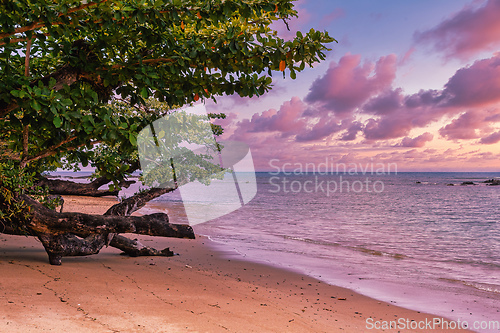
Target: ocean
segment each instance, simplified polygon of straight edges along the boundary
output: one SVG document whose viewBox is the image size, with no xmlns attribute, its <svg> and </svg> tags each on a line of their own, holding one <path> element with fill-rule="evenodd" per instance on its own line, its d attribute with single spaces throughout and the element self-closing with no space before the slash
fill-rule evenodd
<svg viewBox="0 0 500 333">
<path fill-rule="evenodd" d="M 382 301 L 462 322 L 467 321 L 470 327 L 477 321 L 477 332 L 500 332 L 490 322 L 500 321 L 500 186 L 491 186 L 483 181 L 500 177 L 500 173 L 409 173 L 401 172 L 341 174 L 262 172 L 256 174 L 257 194 L 248 204 L 228 214 L 193 227 L 196 233 L 207 236 L 232 256 L 265 263 L 303 273 L 331 284 L 347 288 Z M 146 207 L 145 213 L 153 210 L 168 211 L 172 223 L 187 223 L 180 194 L 174 192 L 157 199 Z M 471 181 L 476 185 L 461 185 Z"/>
</svg>

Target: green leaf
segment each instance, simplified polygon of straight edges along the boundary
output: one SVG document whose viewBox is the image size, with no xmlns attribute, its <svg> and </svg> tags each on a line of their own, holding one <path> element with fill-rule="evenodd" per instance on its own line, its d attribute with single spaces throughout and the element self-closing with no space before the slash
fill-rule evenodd
<svg viewBox="0 0 500 333">
<path fill-rule="evenodd" d="M 65 106 L 69 106 L 73 104 L 73 101 L 70 99 L 62 99 L 60 103 Z"/>
<path fill-rule="evenodd" d="M 53 121 L 53 123 L 56 128 L 60 128 L 62 124 L 62 119 L 58 116 L 56 116 Z"/>
<path fill-rule="evenodd" d="M 134 133 L 130 133 L 129 136 L 129 140 L 132 145 L 135 146 L 137 145 L 137 138 L 135 134 Z"/>
<path fill-rule="evenodd" d="M 41 109 L 41 105 L 35 100 L 34 99 L 31 103 L 31 105 L 36 111 L 40 111 Z"/>
</svg>

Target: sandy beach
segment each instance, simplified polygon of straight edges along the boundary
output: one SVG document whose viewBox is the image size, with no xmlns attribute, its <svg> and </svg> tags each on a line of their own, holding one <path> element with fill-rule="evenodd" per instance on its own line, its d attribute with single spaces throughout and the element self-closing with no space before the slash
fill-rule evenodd
<svg viewBox="0 0 500 333">
<path fill-rule="evenodd" d="M 377 330 L 375 325 L 383 326 L 385 322 L 410 323 L 413 319 L 416 323 L 433 322 L 435 316 L 409 310 L 363 296 L 347 289 L 337 287 L 297 273 L 243 260 L 235 255 L 229 256 L 204 237 L 191 240 L 138 236 L 134 235 L 147 245 L 162 249 L 168 247 L 181 255 L 172 257 L 145 257 L 133 258 L 119 255 L 120 251 L 113 248 L 104 248 L 99 255 L 84 257 L 64 257 L 62 266 L 51 266 L 40 242 L 32 237 L 0 235 L 0 332 L 304 332 L 451 332 L 445 329 L 389 329 Z M 96 214 L 102 213 L 115 202 L 115 198 L 86 198 L 65 196 L 65 211 L 77 211 Z"/>
</svg>

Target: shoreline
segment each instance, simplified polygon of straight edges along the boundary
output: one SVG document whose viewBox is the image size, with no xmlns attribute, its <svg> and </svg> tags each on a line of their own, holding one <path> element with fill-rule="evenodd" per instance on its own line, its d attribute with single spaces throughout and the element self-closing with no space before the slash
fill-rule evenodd
<svg viewBox="0 0 500 333">
<path fill-rule="evenodd" d="M 64 257 L 62 266 L 50 266 L 42 246 L 35 238 L 0 235 L 0 268 L 3 273 L 0 285 L 1 308 L 0 331 L 17 332 L 32 332 L 44 330 L 86 332 L 94 331 L 105 332 L 302 332 L 376 332 L 374 324 L 384 322 L 413 320 L 417 322 L 433 321 L 435 316 L 406 309 L 370 298 L 344 288 L 334 286 L 305 275 L 283 269 L 237 258 L 233 252 L 230 258 L 207 238 L 200 236 L 195 240 L 165 238 L 133 235 L 149 246 L 160 248 L 169 247 L 181 256 L 167 257 L 144 257 L 132 258 L 119 255 L 119 249 L 105 248 L 97 255 L 85 257 Z M 65 196 L 65 211 L 79 211 L 97 214 L 106 210 L 117 199 L 111 198 L 86 198 Z M 389 332 L 450 332 L 442 329 L 402 329 L 385 329 Z M 373 324 L 370 330 L 368 323 Z"/>
</svg>

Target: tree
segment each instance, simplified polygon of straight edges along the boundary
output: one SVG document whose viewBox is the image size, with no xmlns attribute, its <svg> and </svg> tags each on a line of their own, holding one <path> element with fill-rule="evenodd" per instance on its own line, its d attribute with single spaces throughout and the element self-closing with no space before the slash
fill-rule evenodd
<svg viewBox="0 0 500 333">
<path fill-rule="evenodd" d="M 131 213 L 153 198 L 177 188 L 184 179 L 172 181 L 171 187 L 151 188 L 117 204 L 102 216 L 73 213 L 58 213 L 51 209 L 55 204 L 48 194 L 48 187 L 57 192 L 62 187 L 43 178 L 44 173 L 60 167 L 76 168 L 90 164 L 96 167 L 95 179 L 88 191 L 97 191 L 100 185 L 113 181 L 111 192 L 127 184 L 127 176 L 139 167 L 137 156 L 137 136 L 140 130 L 176 107 L 226 94 L 237 94 L 250 97 L 264 94 L 271 88 L 273 71 L 295 78 L 297 72 L 325 58 L 326 44 L 334 41 L 327 33 L 311 30 L 305 34 L 298 32 L 294 40 L 286 41 L 278 37 L 270 25 L 277 20 L 285 21 L 297 15 L 291 0 L 238 0 L 234 1 L 156 0 L 95 1 L 77 0 L 50 1 L 19 0 L 0 3 L 0 72 L 0 231 L 5 233 L 33 235 L 39 238 L 47 251 L 51 264 L 60 264 L 62 256 L 95 254 L 105 245 L 115 246 L 132 255 L 169 255 L 169 251 L 156 251 L 117 234 L 128 232 L 160 236 L 194 238 L 194 233 L 189 226 L 170 224 L 165 213 L 132 218 Z"/>
</svg>

